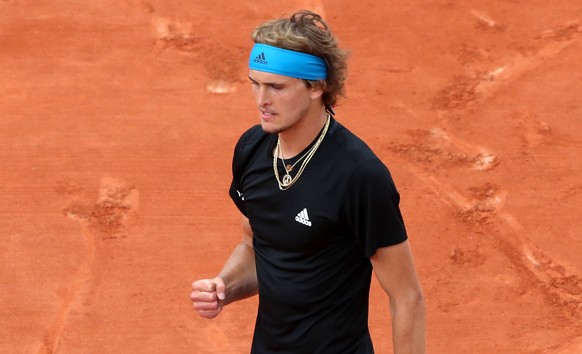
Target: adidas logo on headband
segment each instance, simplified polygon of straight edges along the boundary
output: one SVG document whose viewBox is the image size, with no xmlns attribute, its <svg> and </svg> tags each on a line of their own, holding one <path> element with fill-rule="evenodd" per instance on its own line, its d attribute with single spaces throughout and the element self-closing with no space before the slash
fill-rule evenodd
<svg viewBox="0 0 582 354">
<path fill-rule="evenodd" d="M 268 65 L 268 61 L 267 63 L 266 58 L 264 52 L 263 52 L 254 58 L 253 62 L 256 63 L 261 64 Z"/>
</svg>

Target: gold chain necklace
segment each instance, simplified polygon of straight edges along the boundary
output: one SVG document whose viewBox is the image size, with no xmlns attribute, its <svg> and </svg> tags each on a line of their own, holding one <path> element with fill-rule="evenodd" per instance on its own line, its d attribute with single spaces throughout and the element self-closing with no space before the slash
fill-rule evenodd
<svg viewBox="0 0 582 354">
<path fill-rule="evenodd" d="M 300 157 L 296 162 L 291 165 L 292 164 L 287 164 L 283 158 L 282 153 L 281 154 L 281 159 L 285 168 L 287 172 L 288 173 L 292 171 L 294 167 L 310 153 L 311 149 L 311 147 L 307 152 Z"/>
<path fill-rule="evenodd" d="M 280 190 L 285 190 L 291 187 L 299 178 L 303 172 L 309 162 L 317 150 L 324 138 L 328 130 L 331 121 L 331 117 L 328 113 L 328 117 L 322 132 L 313 147 L 309 149 L 307 153 L 303 156 L 302 156 L 300 160 L 305 156 L 305 159 L 301 165 L 296 176 L 292 178 L 289 173 L 292 169 L 295 164 L 288 169 L 282 157 L 280 145 L 280 140 L 278 137 L 276 148 L 274 153 L 273 164 L 274 173 L 279 186 Z M 281 181 L 277 167 L 277 161 L 280 153 L 284 168 L 286 172 Z"/>
</svg>

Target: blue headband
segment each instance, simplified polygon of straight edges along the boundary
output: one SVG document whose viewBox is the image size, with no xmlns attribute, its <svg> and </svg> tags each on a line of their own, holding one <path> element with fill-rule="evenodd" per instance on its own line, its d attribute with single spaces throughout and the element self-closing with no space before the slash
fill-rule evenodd
<svg viewBox="0 0 582 354">
<path fill-rule="evenodd" d="M 249 62 L 249 69 L 282 75 L 301 79 L 312 80 L 323 80 L 327 78 L 327 67 L 325 61 L 321 58 L 317 56 L 301 52 L 284 49 L 264 44 L 255 43 L 250 55 Z"/>
</svg>

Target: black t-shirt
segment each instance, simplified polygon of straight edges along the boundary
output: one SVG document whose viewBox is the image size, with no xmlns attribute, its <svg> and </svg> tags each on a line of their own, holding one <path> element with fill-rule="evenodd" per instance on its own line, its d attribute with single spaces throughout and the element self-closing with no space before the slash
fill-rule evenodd
<svg viewBox="0 0 582 354">
<path fill-rule="evenodd" d="M 368 304 L 372 267 L 369 258 L 379 248 L 400 243 L 408 239 L 399 207 L 399 196 L 388 170 L 367 145 L 332 118 L 331 126 L 319 148 L 296 183 L 287 190 L 280 190 L 273 169 L 273 152 L 278 135 L 264 133 L 259 125 L 245 132 L 236 145 L 233 161 L 233 180 L 229 194 L 241 212 L 249 218 L 253 233 L 253 242 L 259 286 L 259 305 L 251 353 L 305 354 L 326 353 L 374 353 L 368 329 Z M 308 148 L 286 163 L 292 165 Z M 279 175 L 283 176 L 283 164 L 278 162 Z M 300 167 L 300 161 L 292 172 L 293 176 Z"/>
</svg>

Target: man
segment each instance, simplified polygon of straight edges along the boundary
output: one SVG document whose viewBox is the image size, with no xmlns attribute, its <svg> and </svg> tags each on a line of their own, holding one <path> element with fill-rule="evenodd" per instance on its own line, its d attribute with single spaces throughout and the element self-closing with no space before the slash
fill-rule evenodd
<svg viewBox="0 0 582 354">
<path fill-rule="evenodd" d="M 368 327 L 368 304 L 372 269 L 390 299 L 394 353 L 425 353 L 425 317 L 424 302 L 399 208 L 399 196 L 388 170 L 366 145 L 332 117 L 338 95 L 343 94 L 347 54 L 337 46 L 337 42 L 322 17 L 309 11 L 299 11 L 290 17 L 267 22 L 255 29 L 252 36 L 255 43 L 249 59 L 249 76 L 261 123 L 244 133 L 236 145 L 233 161 L 233 179 L 229 194 L 243 215 L 243 238 L 216 278 L 194 281 L 191 299 L 200 316 L 215 318 L 228 303 L 259 294 L 259 305 L 251 353 L 374 353 Z"/>
</svg>

